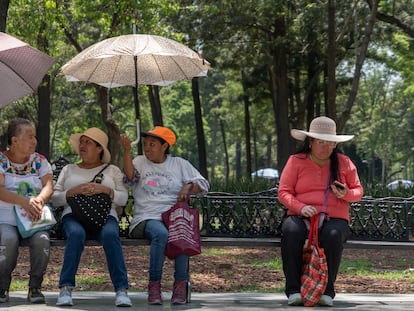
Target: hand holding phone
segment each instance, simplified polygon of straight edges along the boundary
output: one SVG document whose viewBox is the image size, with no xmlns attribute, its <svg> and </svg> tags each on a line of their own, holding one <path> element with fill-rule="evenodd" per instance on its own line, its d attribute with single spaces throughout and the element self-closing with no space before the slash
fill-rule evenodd
<svg viewBox="0 0 414 311">
<path fill-rule="evenodd" d="M 335 188 L 336 186 L 339 190 L 343 190 L 345 189 L 345 185 L 340 183 L 341 182 L 335 181 L 334 182 Z"/>
</svg>

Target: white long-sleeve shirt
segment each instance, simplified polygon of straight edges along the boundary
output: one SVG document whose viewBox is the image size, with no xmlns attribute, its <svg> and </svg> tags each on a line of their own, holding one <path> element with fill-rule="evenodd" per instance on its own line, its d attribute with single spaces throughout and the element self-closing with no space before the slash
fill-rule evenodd
<svg viewBox="0 0 414 311">
<path fill-rule="evenodd" d="M 66 200 L 66 192 L 70 189 L 80 184 L 90 182 L 94 177 L 106 164 L 97 167 L 92 169 L 87 169 L 81 168 L 76 164 L 67 164 L 62 170 L 55 185 L 52 200 L 53 206 L 64 206 L 64 210 L 62 216 L 72 212 L 72 211 Z M 116 218 L 118 218 L 116 210 L 116 206 L 121 206 L 125 205 L 128 199 L 128 193 L 127 189 L 123 183 L 123 174 L 119 168 L 114 165 L 109 165 L 103 172 L 103 178 L 101 184 L 114 190 L 114 195 L 110 214 Z"/>
</svg>

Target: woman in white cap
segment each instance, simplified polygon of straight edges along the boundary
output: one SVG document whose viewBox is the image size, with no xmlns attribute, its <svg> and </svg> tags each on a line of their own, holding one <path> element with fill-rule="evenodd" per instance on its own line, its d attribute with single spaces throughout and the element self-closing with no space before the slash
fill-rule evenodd
<svg viewBox="0 0 414 311">
<path fill-rule="evenodd" d="M 144 136 L 144 155 L 139 155 L 132 160 L 131 153 L 131 142 L 125 134 L 120 137 L 124 150 L 124 163 L 125 183 L 132 187 L 134 198 L 134 215 L 130 227 L 130 237 L 135 238 L 146 238 L 151 240 L 148 297 L 149 304 L 162 304 L 161 283 L 165 255 L 164 254 L 168 238 L 168 231 L 161 219 L 161 214 L 171 208 L 176 202 L 185 200 L 193 184 L 193 192 L 206 192 L 209 188 L 209 183 L 187 160 L 169 155 L 169 148 L 175 144 L 176 137 L 173 131 L 165 127 L 157 126 L 153 129 L 140 135 Z M 174 286 L 171 300 L 172 304 L 186 304 L 187 283 L 189 279 L 188 270 L 188 255 L 182 254 L 175 258 Z"/>
<path fill-rule="evenodd" d="M 64 255 L 64 259 L 59 282 L 60 293 L 56 305 L 61 306 L 72 306 L 73 302 L 71 294 L 75 284 L 75 277 L 84 247 L 86 239 L 94 239 L 100 242 L 103 246 L 107 261 L 109 273 L 116 293 L 115 305 L 127 307 L 132 305 L 127 293 L 128 285 L 128 277 L 119 235 L 118 217 L 115 207 L 125 205 L 128 198 L 128 192 L 123 183 L 123 174 L 117 166 L 109 164 L 111 156 L 107 148 L 108 138 L 104 132 L 97 128 L 89 128 L 84 133 L 71 135 L 70 143 L 81 159 L 81 163 L 65 165 L 59 176 L 54 189 L 53 202 L 54 206 L 65 206 L 62 215 L 62 222 L 66 243 Z M 89 195 L 107 193 L 112 201 L 112 207 L 108 218 L 105 224 L 99 232 L 93 234 L 87 231 L 82 225 L 72 214 L 72 210 L 67 200 L 77 194 Z M 95 175 L 101 173 L 100 183 L 91 182 Z"/>
<path fill-rule="evenodd" d="M 363 192 L 355 165 L 348 157 L 338 151 L 336 144 L 351 140 L 354 135 L 337 135 L 335 122 L 330 118 L 322 116 L 312 120 L 309 131 L 293 129 L 290 134 L 296 139 L 304 142 L 302 148 L 296 153 L 290 156 L 282 173 L 278 193 L 279 200 L 288 210 L 288 215 L 282 226 L 282 240 L 281 249 L 284 272 L 286 280 L 285 292 L 288 297 L 288 305 L 303 305 L 302 298 L 300 293 L 302 269 L 302 256 L 304 243 L 308 235 L 307 222 L 313 216 L 323 212 L 327 215 L 324 222 L 319 230 L 319 241 L 326 254 L 328 267 L 328 281 L 326 289 L 320 300 L 318 305 L 332 306 L 335 295 L 334 285 L 342 256 L 343 246 L 350 234 L 349 223 L 349 202 L 356 202 L 362 198 Z"/>
</svg>

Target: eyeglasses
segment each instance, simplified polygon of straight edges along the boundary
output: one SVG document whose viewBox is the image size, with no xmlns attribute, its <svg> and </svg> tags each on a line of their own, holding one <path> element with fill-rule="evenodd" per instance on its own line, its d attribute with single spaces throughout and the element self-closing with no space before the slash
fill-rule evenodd
<svg viewBox="0 0 414 311">
<path fill-rule="evenodd" d="M 335 142 L 323 140 L 315 139 L 313 140 L 317 145 L 321 146 L 328 145 L 330 147 L 335 147 L 337 143 Z"/>
</svg>

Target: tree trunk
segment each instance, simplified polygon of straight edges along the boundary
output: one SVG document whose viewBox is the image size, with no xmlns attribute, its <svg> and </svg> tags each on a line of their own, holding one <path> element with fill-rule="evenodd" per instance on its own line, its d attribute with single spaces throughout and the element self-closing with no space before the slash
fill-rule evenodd
<svg viewBox="0 0 414 311">
<path fill-rule="evenodd" d="M 162 111 L 160 102 L 159 91 L 159 87 L 150 85 L 148 87 L 148 95 L 150 102 L 153 121 L 153 125 L 156 126 L 158 125 L 163 126 L 163 122 Z"/>
<path fill-rule="evenodd" d="M 207 162 L 206 157 L 206 146 L 204 133 L 203 128 L 202 116 L 200 99 L 199 94 L 199 89 L 198 78 L 192 78 L 192 92 L 194 104 L 194 108 L 196 128 L 198 146 L 199 154 L 199 166 L 198 168 L 201 174 L 206 178 L 208 178 Z"/>
<path fill-rule="evenodd" d="M 108 89 L 102 86 L 96 85 L 96 90 L 98 102 L 101 108 L 102 115 L 103 121 L 106 126 L 107 130 L 107 134 L 109 139 L 108 148 L 111 154 L 111 163 L 120 166 L 120 152 L 121 148 L 120 141 L 120 128 L 112 118 L 112 113 L 108 104 Z"/>
<path fill-rule="evenodd" d="M 39 153 L 43 154 L 46 158 L 50 159 L 50 120 L 51 112 L 50 89 L 50 76 L 46 75 L 43 79 L 37 91 L 38 99 L 38 118 L 37 130 L 38 144 L 37 149 Z M 42 50 L 47 52 L 49 48 L 47 37 L 45 35 L 45 31 L 47 27 L 46 23 L 42 22 L 40 26 L 37 38 L 37 44 Z"/>
<path fill-rule="evenodd" d="M 236 142 L 236 152 L 235 156 L 236 160 L 236 170 L 235 168 L 236 174 L 236 180 L 240 180 L 242 178 L 241 167 L 241 143 L 238 139 Z"/>
<path fill-rule="evenodd" d="M 245 133 L 246 149 L 245 151 L 246 155 L 246 174 L 247 178 L 251 177 L 252 168 L 251 153 L 250 132 L 250 120 L 249 105 L 250 105 L 249 101 L 249 97 L 247 93 L 247 89 L 246 76 L 242 70 L 242 82 L 243 90 L 244 112 Z"/>
<path fill-rule="evenodd" d="M 287 62 L 286 49 L 284 41 L 278 39 L 285 38 L 286 34 L 285 22 L 283 17 L 278 17 L 275 22 L 276 35 L 275 42 L 283 42 L 276 45 L 272 53 L 273 55 L 273 64 L 270 69 L 271 81 L 271 89 L 273 109 L 275 117 L 276 123 L 277 151 L 277 168 L 281 171 L 285 164 L 293 148 L 292 140 L 290 138 L 289 120 L 288 107 L 288 95 Z"/>
<path fill-rule="evenodd" d="M 38 89 L 38 123 L 36 127 L 37 136 L 38 142 L 37 151 L 48 159 L 52 160 L 50 152 L 50 119 L 51 113 L 50 90 L 50 75 L 46 75 L 43 79 L 41 84 Z"/>
<path fill-rule="evenodd" d="M 335 0 L 328 0 L 328 42 L 327 65 L 327 116 L 331 117 L 332 119 L 336 120 L 336 59 L 335 26 Z"/>
<path fill-rule="evenodd" d="M 337 132 L 340 133 L 342 132 L 345 126 L 346 122 L 349 118 L 354 102 L 358 92 L 362 68 L 366 55 L 372 32 L 376 21 L 376 17 L 378 8 L 378 4 L 379 0 L 373 0 L 372 2 L 370 18 L 367 26 L 365 30 L 365 34 L 364 39 L 362 43 L 361 48 L 356 60 L 355 69 L 353 77 L 352 86 L 346 103 L 345 108 L 337 122 Z"/>
<path fill-rule="evenodd" d="M 229 166 L 229 157 L 227 145 L 226 141 L 225 128 L 224 124 L 222 120 L 220 120 L 220 126 L 222 137 L 223 143 L 223 147 L 225 158 L 225 181 L 228 182 L 229 178 L 230 167 Z"/>
<path fill-rule="evenodd" d="M 1 0 L 0 3 L 0 31 L 2 32 L 6 32 L 6 26 L 7 16 L 9 4 L 10 1 L 8 0 Z"/>
</svg>

